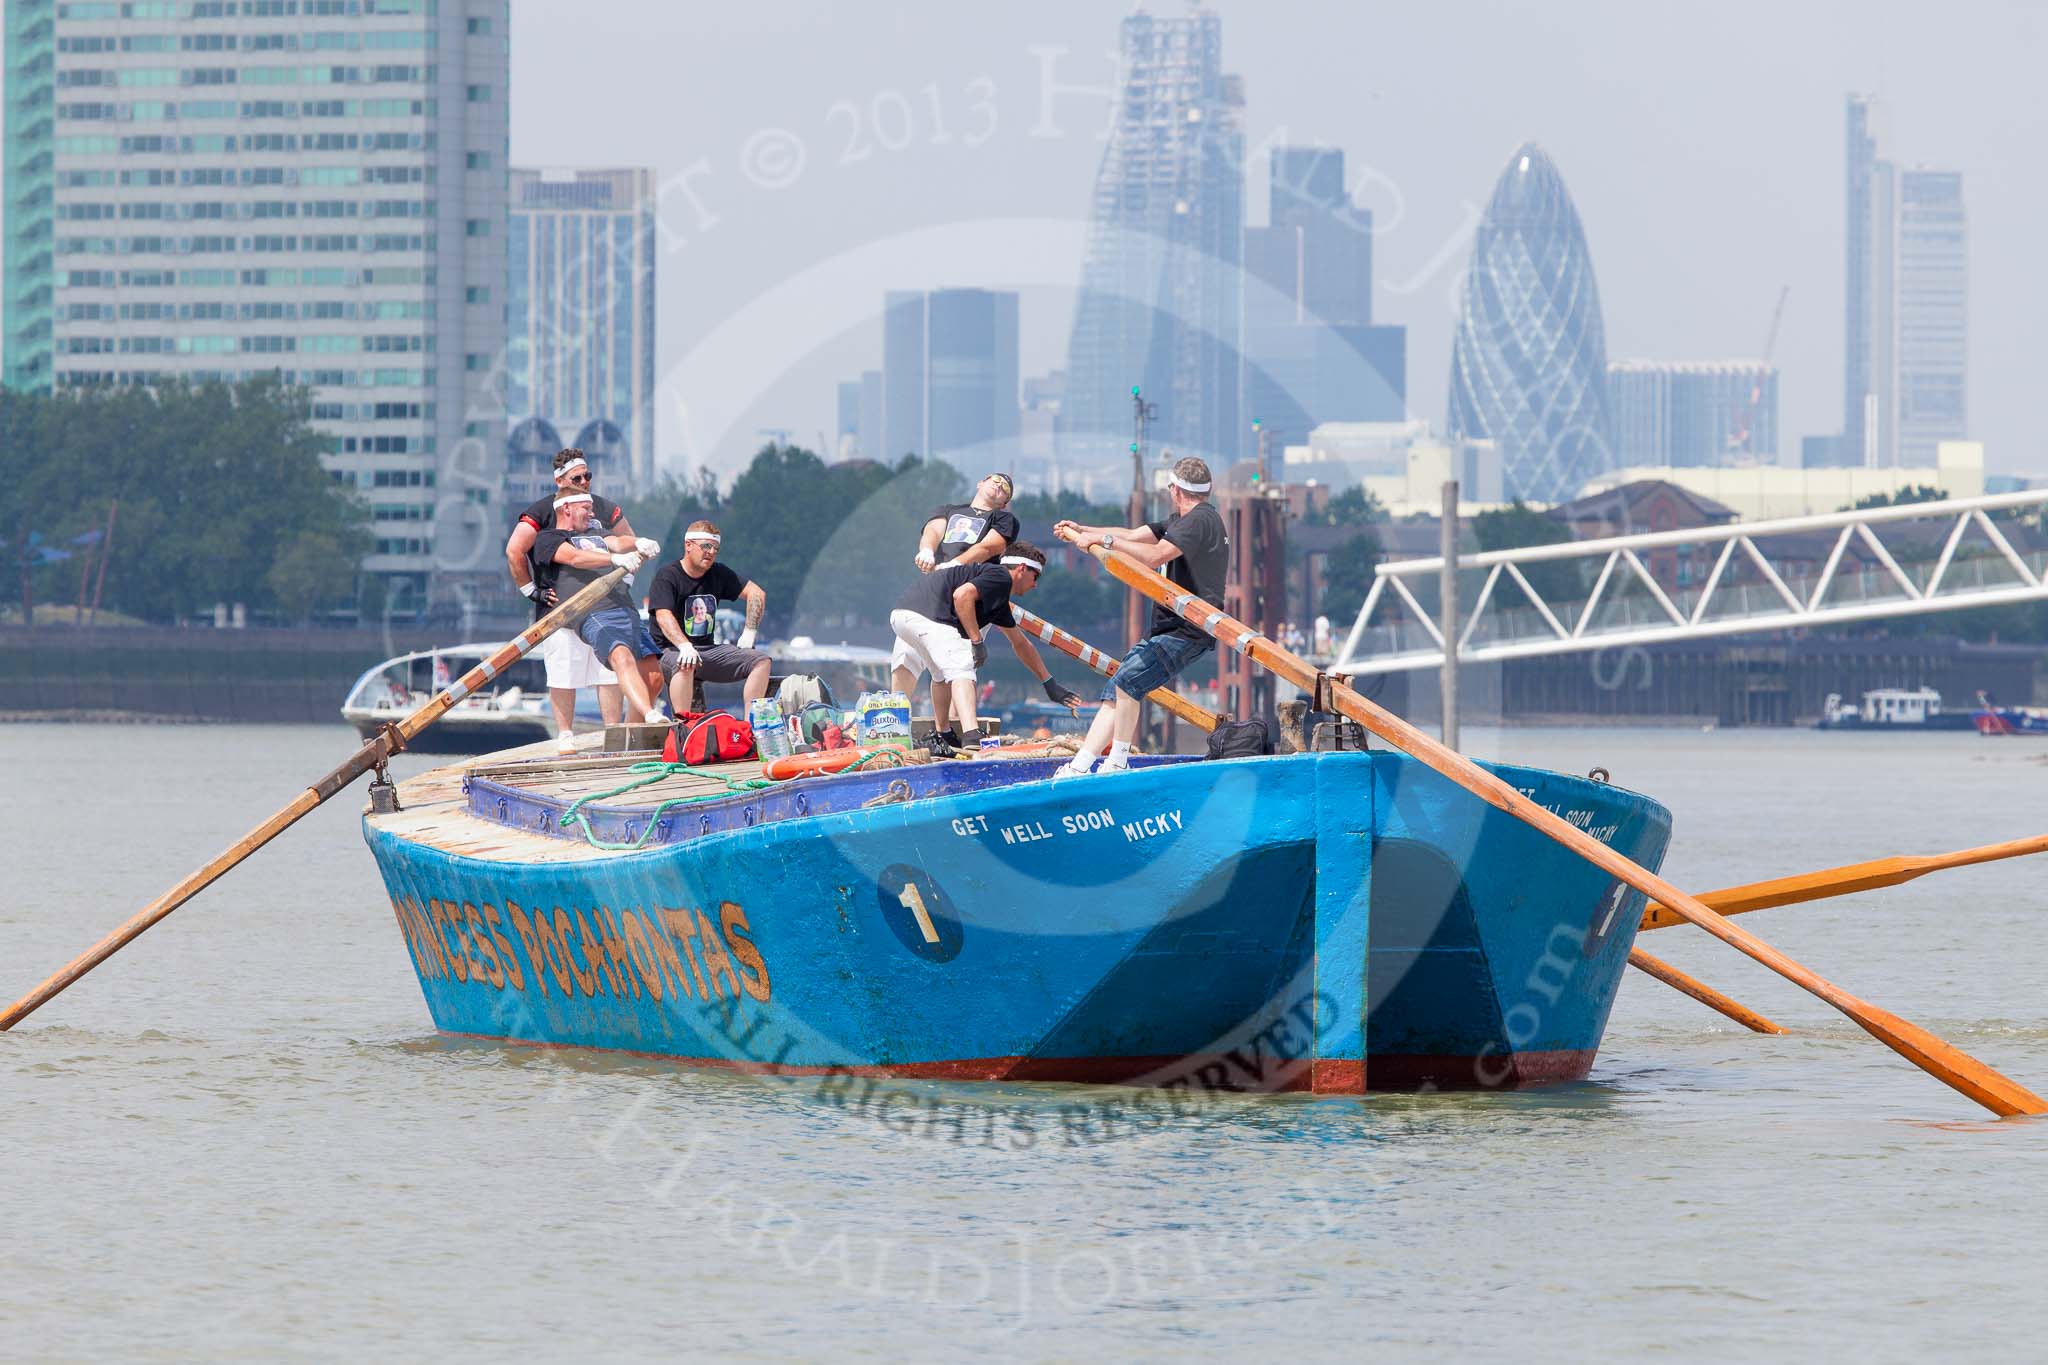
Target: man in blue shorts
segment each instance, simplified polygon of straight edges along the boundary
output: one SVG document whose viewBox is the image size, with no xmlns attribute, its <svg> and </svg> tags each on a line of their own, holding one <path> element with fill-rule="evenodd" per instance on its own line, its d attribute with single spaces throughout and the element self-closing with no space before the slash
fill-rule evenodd
<svg viewBox="0 0 2048 1365">
<path fill-rule="evenodd" d="M 630 575 L 660 551 L 657 542 L 625 536 L 606 537 L 593 528 L 594 501 L 590 493 L 571 489 L 552 500 L 555 525 L 538 533 L 533 548 L 533 562 L 552 575 L 548 584 L 563 601 L 616 567 L 626 568 L 629 577 L 613 585 L 599 606 L 585 615 L 577 627 L 578 635 L 617 676 L 626 704 L 628 721 L 655 719 L 652 698 L 660 689 L 659 649 L 636 609 L 629 589 Z"/>
<path fill-rule="evenodd" d="M 1228 541 L 1223 521 L 1209 499 L 1213 481 L 1208 465 L 1199 458 L 1185 457 L 1175 463 L 1170 486 L 1173 515 L 1169 520 L 1128 529 L 1085 526 L 1064 519 L 1053 528 L 1060 539 L 1084 548 L 1101 545 L 1124 552 L 1205 601 L 1221 607 L 1228 566 Z M 1154 605 L 1151 633 L 1132 647 L 1102 694 L 1103 702 L 1078 753 L 1055 773 L 1055 778 L 1127 770 L 1130 747 L 1138 728 L 1144 696 L 1168 684 L 1214 647 L 1214 639 L 1165 606 Z"/>
</svg>

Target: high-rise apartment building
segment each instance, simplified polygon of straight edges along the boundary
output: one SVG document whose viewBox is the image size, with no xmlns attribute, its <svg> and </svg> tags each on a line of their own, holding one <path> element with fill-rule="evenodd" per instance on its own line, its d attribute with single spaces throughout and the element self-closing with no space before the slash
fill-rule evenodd
<svg viewBox="0 0 2048 1365">
<path fill-rule="evenodd" d="M 1940 442 L 1967 438 L 1967 226 L 1960 172 L 1905 168 L 1898 177 L 1896 305 L 1896 466 L 1934 466 Z"/>
<path fill-rule="evenodd" d="M 1889 186 L 1889 172 L 1879 175 L 1872 121 L 1874 98 L 1854 93 L 1847 100 L 1845 159 L 1845 225 L 1844 402 L 1842 435 L 1837 455 L 1842 464 L 1862 464 L 1877 434 L 1871 417 L 1880 405 L 1875 383 L 1883 368 L 1874 353 L 1878 344 L 1879 321 L 1884 311 L 1876 294 L 1889 273 L 1878 265 L 1878 221 L 1885 216 L 1874 202 L 1875 191 Z"/>
<path fill-rule="evenodd" d="M 512 169 L 507 290 L 506 405 L 513 420 L 540 416 L 589 457 L 603 486 L 634 492 L 654 483 L 656 189 L 651 169 L 536 170 Z M 508 450 L 508 494 L 513 501 L 534 497 L 551 484 L 551 459 L 532 469 Z"/>
<path fill-rule="evenodd" d="M 1127 466 L 1134 387 L 1159 410 L 1150 434 L 1155 443 L 1225 463 L 1245 453 L 1238 415 L 1244 148 L 1242 82 L 1221 70 L 1221 22 L 1212 11 L 1197 9 L 1182 19 L 1132 13 L 1120 24 L 1120 84 L 1114 121 L 1095 182 L 1082 280 L 1068 354 L 1068 383 L 1059 418 L 1061 458 L 1084 466 Z"/>
<path fill-rule="evenodd" d="M 1872 96 L 1853 94 L 1847 100 L 1844 431 L 1839 441 L 1810 441 L 1812 452 L 1834 464 L 1885 468 L 1932 464 L 1938 442 L 1966 437 L 1967 233 L 1960 172 L 1901 167 L 1879 156 L 1878 104 Z"/>
<path fill-rule="evenodd" d="M 1497 441 L 1508 496 L 1556 503 L 1576 496 L 1586 481 L 1613 466 L 1603 322 L 1595 277 L 1581 222 L 1557 169 L 1541 149 L 1531 142 L 1517 149 L 1499 178 L 1476 233 L 1454 334 L 1448 435 L 1455 439 Z"/>
<path fill-rule="evenodd" d="M 363 570 L 382 579 L 394 606 L 495 590 L 502 577 L 501 465 L 506 416 L 490 385 L 504 346 L 508 0 L 7 0 L 7 73 L 5 379 L 38 388 L 148 383 L 166 377 L 232 380 L 271 372 L 312 388 L 314 425 L 330 434 L 329 471 L 361 492 L 374 511 L 375 546 Z"/>
<path fill-rule="evenodd" d="M 1307 442 L 1309 431 L 1325 422 L 1396 421 L 1405 415 L 1405 328 L 1371 325 L 1371 212 L 1351 202 L 1345 182 L 1342 150 L 1319 147 L 1278 147 L 1270 155 L 1269 224 L 1245 229 L 1243 418 L 1260 422 L 1271 452 Z"/>
<path fill-rule="evenodd" d="M 892 290 L 885 298 L 882 384 L 885 451 L 878 458 L 894 461 L 911 452 L 932 459 L 968 458 L 971 451 L 1013 441 L 1019 426 L 1018 296 L 1012 292 L 971 289 L 943 289 L 927 293 Z"/>
<path fill-rule="evenodd" d="M 1616 464 L 1627 466 L 1721 466 L 1778 462 L 1778 389 L 1776 368 L 1758 361 L 1700 362 L 1661 362 L 1625 359 L 1608 365 L 1607 382 Z"/>
</svg>

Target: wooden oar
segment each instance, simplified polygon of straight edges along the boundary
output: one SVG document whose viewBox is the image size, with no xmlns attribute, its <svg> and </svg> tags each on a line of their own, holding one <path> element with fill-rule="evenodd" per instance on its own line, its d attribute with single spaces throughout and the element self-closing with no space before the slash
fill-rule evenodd
<svg viewBox="0 0 2048 1365">
<path fill-rule="evenodd" d="M 1011 610 L 1020 627 L 1056 649 L 1076 659 L 1106 678 L 1113 678 L 1121 666 L 1119 660 L 1107 655 L 1012 601 Z M 1164 687 L 1149 692 L 1147 698 L 1205 732 L 1213 732 L 1222 722 L 1223 718 Z"/>
<path fill-rule="evenodd" d="M 550 633 L 577 620 L 597 605 L 627 570 L 618 567 L 581 590 L 411 714 L 363 745 L 351 758 L 321 778 L 245 836 L 122 924 L 0 1014 L 0 1031 L 6 1031 L 61 992 L 364 773 L 378 767 L 452 707 L 528 653 Z"/>
<path fill-rule="evenodd" d="M 1766 1017 L 1719 992 L 1637 947 L 1632 947 L 1628 958 L 1629 964 L 1756 1032 L 1770 1034 L 1786 1034 L 1788 1030 Z"/>
<path fill-rule="evenodd" d="M 1096 546 L 1091 549 L 1115 577 L 1167 607 L 1231 648 L 1310 693 L 1319 708 L 1338 711 L 1497 808 L 1518 819 L 1832 1005 L 1909 1061 L 2001 1116 L 2048 1113 L 2048 1101 L 1920 1027 L 1865 1002 L 1808 969 L 1671 884 L 1524 797 L 1505 782 L 1254 631 L 1125 554 Z"/>
<path fill-rule="evenodd" d="M 1747 884 L 1700 894 L 1699 901 L 1725 916 L 1897 885 L 1933 872 L 2048 851 L 2048 835 L 2040 835 L 1943 854 L 1919 856 L 1898 856 Z M 1684 916 L 1655 900 L 1646 907 L 1639 927 L 1643 930 L 1662 928 L 1688 922 Z"/>
</svg>

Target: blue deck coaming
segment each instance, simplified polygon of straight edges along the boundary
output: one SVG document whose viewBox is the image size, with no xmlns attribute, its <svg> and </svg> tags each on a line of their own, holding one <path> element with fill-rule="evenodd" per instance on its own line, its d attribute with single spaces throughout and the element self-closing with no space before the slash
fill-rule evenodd
<svg viewBox="0 0 2048 1365">
<path fill-rule="evenodd" d="M 803 779 L 670 807 L 640 847 L 666 845 L 776 822 L 850 810 L 886 793 L 892 782 L 905 781 L 914 801 L 944 793 L 960 793 L 1049 778 L 1064 758 L 959 761 L 852 772 Z M 572 801 L 473 774 L 462 780 L 469 811 L 478 818 L 542 836 L 585 841 L 583 824 L 564 831 L 560 822 Z M 579 810 L 593 836 L 606 845 L 639 843 L 657 803 L 634 803 L 627 792 L 610 804 L 593 800 Z M 1132 766 L 1141 769 L 1199 761 L 1194 756 L 1151 756 L 1132 759 Z M 632 776 L 621 769 L 621 785 Z"/>
<path fill-rule="evenodd" d="M 1260 1085 L 1306 1085 L 1300 1069 L 1266 1065 L 1313 1052 L 1338 1089 L 1363 1088 L 1366 1038 L 1383 1084 L 1510 1085 L 1584 1074 L 1604 1026 L 1640 906 L 1636 900 L 1590 953 L 1573 956 L 1611 885 L 1605 875 L 1397 754 L 1233 761 L 1059 784 L 1023 783 L 805 820 L 801 833 L 775 821 L 672 847 L 572 864 L 517 865 L 520 905 L 567 906 L 604 958 L 626 908 L 689 907 L 706 942 L 718 941 L 721 903 L 732 900 L 773 987 L 766 1003 L 728 983 L 718 1005 L 671 983 L 659 1003 L 633 977 L 652 957 L 619 950 L 612 991 L 592 967 L 597 995 L 561 994 L 557 974 L 517 990 L 435 973 L 408 929 L 434 1021 L 449 1032 L 630 1050 L 761 1069 L 876 1069 L 927 1074 L 1158 1080 L 1159 1059 L 1225 1057 Z M 395 901 L 496 909 L 507 901 L 506 864 L 452 857 L 386 837 L 369 830 Z M 1614 841 L 1655 865 L 1670 823 L 1661 806 L 1617 789 L 1531 770 L 1499 769 L 1504 777 L 1585 824 L 1615 824 Z M 883 892 L 901 888 L 906 868 L 921 876 L 943 938 L 962 930 L 950 957 L 906 933 L 914 915 Z M 1453 868 L 1449 892 L 1413 874 L 1373 876 L 1403 861 Z M 507 933 L 497 942 L 530 970 L 529 938 Z M 461 924 L 432 926 L 445 943 L 463 943 Z"/>
</svg>

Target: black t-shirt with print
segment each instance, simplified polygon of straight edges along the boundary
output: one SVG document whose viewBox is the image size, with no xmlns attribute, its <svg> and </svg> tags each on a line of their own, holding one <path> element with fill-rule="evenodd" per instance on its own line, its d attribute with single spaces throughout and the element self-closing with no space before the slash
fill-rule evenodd
<svg viewBox="0 0 2048 1365">
<path fill-rule="evenodd" d="M 1010 609 L 1012 582 L 1008 570 L 990 562 L 965 565 L 943 565 L 912 583 L 898 600 L 895 607 L 913 611 L 937 623 L 949 625 L 966 634 L 954 609 L 952 594 L 964 583 L 973 583 L 978 593 L 975 612 L 979 626 L 984 629 L 990 625 L 1015 627 L 1017 623 Z"/>
<path fill-rule="evenodd" d="M 939 564 L 945 564 L 979 543 L 991 528 L 1003 537 L 1005 550 L 1018 539 L 1021 529 L 1018 519 L 1008 511 L 977 509 L 970 502 L 939 507 L 926 520 L 943 519 L 944 527 L 935 553 Z"/>
<path fill-rule="evenodd" d="M 701 578 L 691 576 L 680 559 L 667 563 L 658 573 L 648 594 L 650 619 L 661 610 L 672 611 L 692 645 L 701 649 L 714 643 L 716 603 L 740 599 L 748 581 L 722 562 L 714 562 Z"/>
<path fill-rule="evenodd" d="M 1228 540 L 1223 521 L 1213 505 L 1205 500 L 1168 521 L 1147 524 L 1159 541 L 1176 546 L 1182 553 L 1164 566 L 1163 573 L 1172 582 L 1213 605 L 1221 608 L 1228 567 Z M 1154 636 L 1176 634 L 1198 639 L 1209 639 L 1206 633 L 1162 604 L 1155 605 L 1150 634 Z"/>
<path fill-rule="evenodd" d="M 535 582 L 544 590 L 550 586 L 556 590 L 559 603 L 610 571 L 613 566 L 608 564 L 601 568 L 581 568 L 555 562 L 553 557 L 557 549 L 567 544 L 609 555 L 611 551 L 600 531 L 593 527 L 574 534 L 562 528 L 551 528 L 541 531 L 536 539 L 533 555 L 537 562 Z M 629 576 L 613 585 L 602 602 L 601 607 L 622 607 L 630 611 L 635 610 L 629 588 L 631 580 Z"/>
<path fill-rule="evenodd" d="M 536 621 L 552 607 L 543 600 L 546 589 L 554 584 L 553 566 L 537 556 L 538 541 L 534 550 L 528 553 L 536 591 L 533 602 Z M 533 526 L 538 533 L 555 527 L 554 499 L 560 493 L 551 493 L 536 501 L 522 511 L 515 523 L 523 522 Z M 592 532 L 607 534 L 623 519 L 623 509 L 617 504 L 593 493 Z"/>
</svg>

